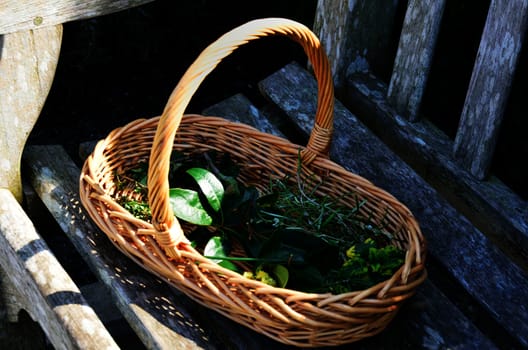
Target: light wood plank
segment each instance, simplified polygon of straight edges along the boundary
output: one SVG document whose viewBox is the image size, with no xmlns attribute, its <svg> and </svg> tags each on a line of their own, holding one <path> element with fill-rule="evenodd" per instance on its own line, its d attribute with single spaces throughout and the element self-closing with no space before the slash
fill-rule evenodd
<svg viewBox="0 0 528 350">
<path fill-rule="evenodd" d="M 20 161 L 24 145 L 40 113 L 52 84 L 59 56 L 62 37 L 62 26 L 58 25 L 31 31 L 26 31 L 0 36 L 0 170 L 2 174 L 0 178 L 0 188 L 6 188 L 12 191 L 16 198 L 21 202 L 22 196 L 22 188 L 20 176 Z"/>
<path fill-rule="evenodd" d="M 391 79 L 388 91 L 388 98 L 397 111 L 412 121 L 416 121 L 427 82 L 441 21 L 445 6 L 445 0 L 411 0 L 408 5 Z"/>
<path fill-rule="evenodd" d="M 8 278 L 11 285 L 8 297 L 8 305 L 15 301 L 15 309 L 11 311 L 11 322 L 16 319 L 16 308 L 20 307 L 27 311 L 35 321 L 39 322 L 47 336 L 56 349 L 118 349 L 118 347 L 91 307 L 87 303 L 78 288 L 48 248 L 35 229 L 31 221 L 17 202 L 10 191 L 0 188 L 0 265 L 3 271 L 2 278 Z"/>
<path fill-rule="evenodd" d="M 39 28 L 47 26 L 65 23 L 71 21 L 95 17 L 116 12 L 148 3 L 154 0 L 87 0 L 83 1 L 73 0 L 0 0 L 0 34 L 4 34 L 13 32 Z"/>
<path fill-rule="evenodd" d="M 524 0 L 512 0 L 508 1 L 492 0 L 466 97 L 454 145 L 454 155 L 461 165 L 478 179 L 482 180 L 488 175 L 510 89 L 524 39 L 528 20 L 528 2 Z"/>
<path fill-rule="evenodd" d="M 106 236 L 94 226 L 84 212 L 78 196 L 78 184 L 80 172 L 61 146 L 28 146 L 23 161 L 27 164 L 31 183 L 39 197 L 95 274 L 106 287 L 118 308 L 148 349 L 163 349 L 174 348 L 195 349 L 208 348 L 200 337 L 207 338 L 201 331 L 188 314 L 175 300 L 177 296 L 168 286 L 160 285 L 161 281 L 150 274 L 144 273 L 114 247 Z M 198 344 L 192 340 L 198 338 Z M 180 330 L 182 334 L 173 331 Z"/>
</svg>

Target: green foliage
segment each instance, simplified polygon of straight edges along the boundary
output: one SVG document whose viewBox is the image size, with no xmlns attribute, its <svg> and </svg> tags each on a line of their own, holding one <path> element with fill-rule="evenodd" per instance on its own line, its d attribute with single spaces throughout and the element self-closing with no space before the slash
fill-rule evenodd
<svg viewBox="0 0 528 350">
<path fill-rule="evenodd" d="M 243 274 L 244 277 L 255 280 L 260 281 L 271 286 L 275 286 L 283 288 L 285 287 L 288 281 L 289 275 L 288 269 L 282 265 L 278 264 L 270 265 L 260 264 L 255 270 L 255 272 L 245 271 Z"/>
<path fill-rule="evenodd" d="M 325 283 L 330 291 L 337 294 L 351 290 L 351 288 L 367 288 L 384 280 L 391 277 L 396 270 L 403 264 L 405 255 L 403 251 L 394 246 L 390 245 L 382 247 L 378 247 L 375 241 L 371 238 L 367 238 L 364 242 L 351 246 L 346 252 L 346 258 L 341 268 L 331 271 Z"/>
<path fill-rule="evenodd" d="M 211 260 L 216 263 L 223 267 L 224 267 L 233 271 L 237 271 L 239 269 L 232 262 L 228 260 L 228 254 L 226 254 L 226 246 L 227 242 L 218 236 L 213 236 L 207 243 L 204 249 L 204 256 L 209 256 L 213 257 Z"/>
<path fill-rule="evenodd" d="M 365 216 L 365 201 L 345 193 L 341 199 L 317 194 L 320 183 L 302 173 L 300 164 L 295 178 L 271 179 L 267 193 L 260 193 L 253 187 L 247 187 L 237 181 L 239 169 L 228 156 L 211 152 L 196 156 L 179 154 L 175 152 L 172 157 L 169 179 L 171 184 L 170 199 L 175 216 L 199 227 L 187 234 L 194 246 L 203 251 L 204 256 L 226 268 L 236 271 L 242 271 L 245 276 L 274 286 L 285 287 L 308 292 L 326 292 L 341 293 L 365 288 L 389 278 L 403 264 L 404 251 L 391 244 L 393 237 L 385 228 L 384 223 Z M 146 167 L 142 164 L 123 178 L 136 180 L 137 189 L 146 195 Z M 150 214 L 147 204 L 128 200 L 122 204 L 133 214 L 144 219 Z M 244 256 L 232 256 L 232 248 L 235 244 L 242 247 Z M 343 203 L 352 200 L 355 205 L 351 207 Z"/>
<path fill-rule="evenodd" d="M 125 209 L 129 212 L 134 216 L 145 221 L 149 221 L 151 217 L 151 212 L 148 203 L 141 201 L 134 200 L 127 197 L 123 197 L 118 201 L 123 207 Z"/>
<path fill-rule="evenodd" d="M 199 168 L 192 168 L 187 170 L 187 173 L 191 175 L 195 179 L 208 202 L 212 209 L 217 212 L 220 210 L 221 204 L 224 194 L 224 189 L 221 181 L 216 178 L 214 174 L 209 171 L 205 169 Z"/>
<path fill-rule="evenodd" d="M 212 224 L 213 220 L 201 203 L 198 192 L 191 190 L 179 188 L 171 188 L 169 191 L 169 200 L 175 216 L 181 219 L 193 224 L 207 226 Z"/>
</svg>

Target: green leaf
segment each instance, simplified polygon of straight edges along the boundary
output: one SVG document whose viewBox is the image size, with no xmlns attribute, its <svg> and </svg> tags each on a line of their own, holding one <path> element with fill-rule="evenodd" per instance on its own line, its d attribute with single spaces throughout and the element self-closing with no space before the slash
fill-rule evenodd
<svg viewBox="0 0 528 350">
<path fill-rule="evenodd" d="M 282 265 L 278 264 L 274 266 L 273 273 L 276 278 L 277 284 L 278 282 L 278 287 L 284 288 L 286 285 L 288 281 L 289 277 L 289 272 L 287 268 Z"/>
<path fill-rule="evenodd" d="M 169 192 L 170 202 L 175 216 L 181 219 L 193 224 L 207 226 L 212 224 L 212 218 L 203 207 L 200 201 L 198 193 L 192 190 L 177 188 L 172 188 Z"/>
<path fill-rule="evenodd" d="M 218 236 L 213 236 L 207 243 L 204 249 L 204 256 L 209 257 L 216 257 L 209 259 L 214 262 L 223 267 L 233 271 L 237 271 L 237 266 L 227 260 L 222 259 L 222 257 L 228 258 L 226 254 L 222 238 Z"/>
<path fill-rule="evenodd" d="M 223 198 L 224 192 L 223 186 L 221 182 L 214 174 L 207 170 L 202 168 L 191 168 L 186 171 L 190 175 L 195 179 L 206 198 L 208 202 L 214 211 L 219 211 L 221 207 L 221 203 Z"/>
<path fill-rule="evenodd" d="M 271 260 L 279 260 L 288 265 L 295 264 L 305 264 L 306 260 L 305 258 L 307 253 L 305 250 L 292 245 L 286 244 L 283 241 L 285 234 L 283 231 L 276 231 L 264 241 L 257 256 L 263 258 Z"/>
</svg>

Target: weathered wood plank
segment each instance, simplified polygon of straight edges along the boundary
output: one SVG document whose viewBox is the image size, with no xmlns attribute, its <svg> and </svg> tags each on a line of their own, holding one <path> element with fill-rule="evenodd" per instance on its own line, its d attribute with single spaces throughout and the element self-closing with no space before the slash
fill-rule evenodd
<svg viewBox="0 0 528 350">
<path fill-rule="evenodd" d="M 23 30 L 36 29 L 47 26 L 65 23 L 71 21 L 95 17 L 116 12 L 148 3 L 154 0 L 88 0 L 84 1 L 72 0 L 0 0 L 0 34 L 10 33 Z"/>
<path fill-rule="evenodd" d="M 372 181 L 377 185 L 393 194 L 409 207 L 417 218 L 428 241 L 429 251 L 464 287 L 474 298 L 480 302 L 503 327 L 524 346 L 528 346 L 528 308 L 522 300 L 528 300 L 528 277 L 518 266 L 514 264 L 485 236 L 449 204 L 405 163 L 377 138 L 348 111 L 340 103 L 336 103 L 334 124 L 335 130 L 330 157 L 348 169 Z M 310 132 L 313 124 L 313 120 L 306 120 L 306 115 L 315 115 L 316 91 L 315 81 L 307 72 L 293 63 L 280 70 L 260 83 L 261 90 L 295 120 L 306 133 Z M 301 104 L 293 104 L 292 101 L 305 101 Z"/>
<path fill-rule="evenodd" d="M 352 61 L 354 69 L 369 69 L 370 65 L 380 67 L 391 66 L 388 60 L 392 59 L 388 53 L 392 27 L 398 2 L 393 0 L 373 1 L 368 0 L 354 1 L 326 0 L 318 0 L 313 28 L 314 33 L 318 36 L 329 58 L 337 94 L 345 83 L 346 73 Z"/>
<path fill-rule="evenodd" d="M 0 36 L 0 170 L 2 174 L 0 178 L 0 188 L 7 188 L 14 194 L 18 201 L 22 201 L 22 186 L 20 176 L 20 161 L 25 143 L 39 115 L 52 84 L 59 55 L 62 36 L 62 26 L 58 25 L 37 30 L 21 32 Z"/>
<path fill-rule="evenodd" d="M 410 123 L 399 115 L 385 97 L 387 89 L 386 85 L 371 75 L 356 75 L 349 77 L 349 85 L 344 100 L 356 113 L 366 125 L 417 171 L 455 207 L 503 250 L 509 252 L 512 259 L 526 270 L 528 269 L 528 203 L 517 195 L 498 179 L 492 176 L 486 181 L 479 181 L 458 166 L 452 157 L 452 140 L 425 119 L 417 123 Z"/>
<path fill-rule="evenodd" d="M 460 163 L 478 179 L 484 179 L 488 174 L 505 108 L 524 38 L 528 21 L 528 2 L 524 0 L 514 0 L 508 1 L 492 0 L 465 101 L 454 145 L 454 154 Z"/>
<path fill-rule="evenodd" d="M 427 82 L 441 21 L 445 6 L 445 0 L 411 0 L 408 5 L 391 79 L 388 91 L 389 100 L 394 106 L 397 111 L 412 121 L 416 121 Z"/>
<path fill-rule="evenodd" d="M 0 264 L 3 271 L 3 277 L 7 277 L 12 286 L 9 297 L 13 299 L 30 314 L 32 318 L 40 324 L 49 339 L 56 349 L 119 349 L 91 307 L 89 307 L 78 288 L 60 264 L 36 231 L 31 221 L 17 202 L 10 191 L 0 188 Z"/>
</svg>

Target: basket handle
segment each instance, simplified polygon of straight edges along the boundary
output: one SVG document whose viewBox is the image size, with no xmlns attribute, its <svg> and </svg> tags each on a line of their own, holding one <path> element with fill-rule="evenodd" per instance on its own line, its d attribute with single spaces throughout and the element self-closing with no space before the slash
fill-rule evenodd
<svg viewBox="0 0 528 350">
<path fill-rule="evenodd" d="M 207 47 L 187 70 L 170 96 L 163 112 L 157 128 L 152 147 L 150 157 L 148 175 L 149 203 L 152 215 L 152 223 L 157 232 L 156 236 L 159 242 L 166 250 L 169 255 L 180 256 L 174 247 L 185 239 L 179 224 L 173 214 L 169 199 L 169 184 L 168 179 L 170 160 L 174 139 L 186 108 L 193 95 L 207 75 L 226 57 L 240 46 L 252 40 L 273 35 L 283 35 L 297 42 L 302 46 L 312 65 L 318 84 L 318 103 L 314 125 L 307 146 L 301 153 L 302 160 L 306 164 L 310 163 L 317 155 L 328 155 L 333 127 L 333 115 L 334 97 L 332 77 L 327 57 L 318 39 L 310 29 L 303 25 L 291 20 L 279 18 L 268 18 L 251 21 L 228 32 Z"/>
</svg>

